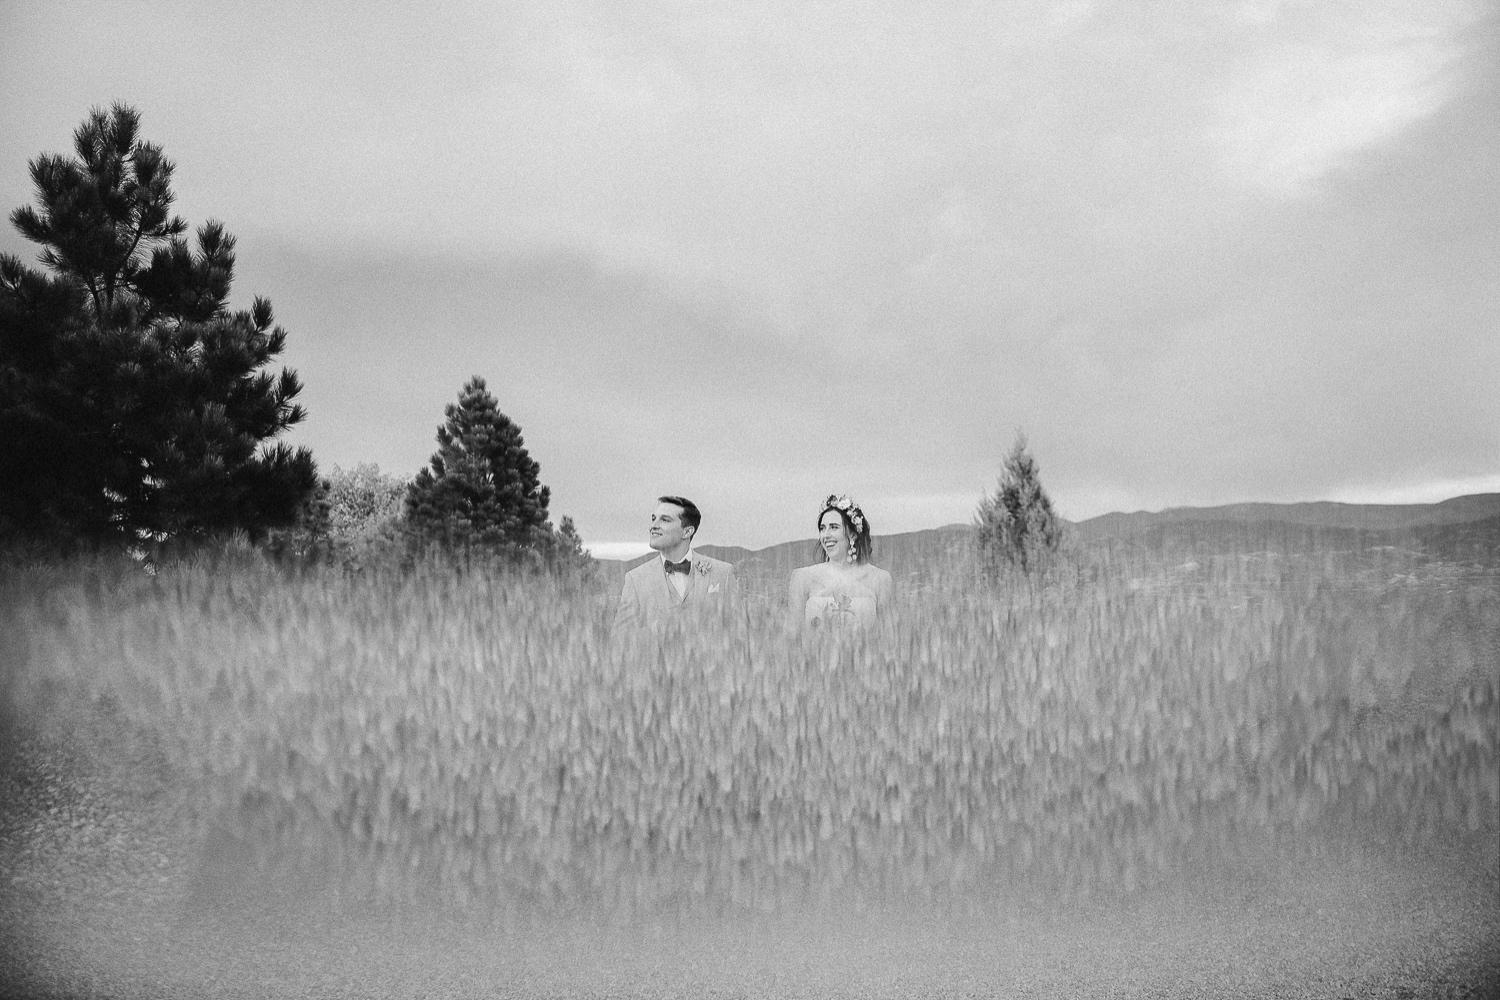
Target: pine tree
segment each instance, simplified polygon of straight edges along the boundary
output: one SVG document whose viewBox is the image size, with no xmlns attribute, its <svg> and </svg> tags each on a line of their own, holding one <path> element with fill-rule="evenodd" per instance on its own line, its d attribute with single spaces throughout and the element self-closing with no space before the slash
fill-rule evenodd
<svg viewBox="0 0 1500 1000">
<path fill-rule="evenodd" d="M 540 465 L 527 454 L 520 428 L 500 411 L 483 378 L 476 375 L 464 385 L 457 403 L 445 407 L 446 423 L 437 429 L 438 450 L 409 487 L 406 498 L 407 526 L 419 539 L 459 550 L 485 550 L 513 554 L 522 550 L 545 551 L 552 543 L 552 533 L 547 518 L 550 491 L 538 481 Z"/>
<path fill-rule="evenodd" d="M 558 535 L 567 551 L 581 555 L 584 551 L 582 540 L 578 534 L 573 519 L 569 516 L 562 516 L 558 531 Z"/>
<path fill-rule="evenodd" d="M 16 444 L 0 455 L 0 532 L 61 544 L 140 543 L 243 531 L 251 537 L 296 521 L 318 484 L 311 452 L 268 443 L 306 415 L 293 401 L 302 388 L 294 372 L 265 370 L 284 349 L 287 333 L 273 324 L 271 305 L 258 297 L 249 311 L 230 312 L 226 306 L 235 264 L 234 239 L 215 221 L 198 228 L 195 251 L 183 237 L 188 224 L 171 214 L 173 165 L 157 146 L 139 140 L 139 113 L 118 103 L 108 113 L 96 109 L 75 132 L 75 158 L 44 154 L 30 164 L 39 206 L 15 209 L 10 219 L 21 234 L 41 246 L 38 273 L 12 255 L 0 255 L 0 438 Z"/>
<path fill-rule="evenodd" d="M 1039 479 L 1037 464 L 1027 449 L 1025 435 L 1018 432 L 1012 449 L 1004 462 L 995 494 L 983 497 L 976 516 L 975 531 L 982 565 L 989 576 L 994 579 L 1005 567 L 1013 567 L 1025 572 L 1043 567 L 1058 549 L 1063 537 L 1063 528 Z"/>
<path fill-rule="evenodd" d="M 573 520 L 570 516 L 562 516 L 554 539 L 553 554 L 555 562 L 560 565 L 589 570 L 595 568 L 595 560 L 586 550 Z"/>
</svg>

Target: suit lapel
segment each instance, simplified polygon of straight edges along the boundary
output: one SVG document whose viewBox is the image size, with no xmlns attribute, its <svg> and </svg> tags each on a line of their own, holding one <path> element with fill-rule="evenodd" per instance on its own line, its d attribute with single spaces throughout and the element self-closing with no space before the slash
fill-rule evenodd
<svg viewBox="0 0 1500 1000">
<path fill-rule="evenodd" d="M 674 607 L 682 602 L 676 590 L 660 559 L 658 559 L 655 569 L 658 581 L 657 588 L 664 588 L 667 607 Z"/>
<path fill-rule="evenodd" d="M 689 558 L 691 562 L 690 571 L 687 576 L 687 584 L 681 597 L 658 559 L 655 569 L 659 581 L 658 586 L 665 588 L 665 594 L 669 607 L 677 607 L 688 603 L 694 596 L 700 584 L 710 573 L 710 567 L 699 562 L 699 557 L 694 553 L 690 553 Z"/>
</svg>

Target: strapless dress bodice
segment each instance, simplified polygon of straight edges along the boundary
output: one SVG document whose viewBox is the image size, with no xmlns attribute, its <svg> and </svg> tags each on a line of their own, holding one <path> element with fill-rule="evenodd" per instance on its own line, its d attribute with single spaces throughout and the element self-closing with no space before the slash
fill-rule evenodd
<svg viewBox="0 0 1500 1000">
<path fill-rule="evenodd" d="M 835 589 L 825 589 L 814 592 L 807 601 L 805 614 L 808 624 L 814 628 L 835 631 L 864 628 L 873 625 L 877 617 L 878 605 L 875 593 L 867 588 L 855 586 Z"/>
</svg>

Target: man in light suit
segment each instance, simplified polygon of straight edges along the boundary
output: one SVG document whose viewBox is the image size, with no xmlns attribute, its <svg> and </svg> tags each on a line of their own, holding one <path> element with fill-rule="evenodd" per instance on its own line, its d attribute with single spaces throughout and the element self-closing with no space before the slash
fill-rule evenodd
<svg viewBox="0 0 1500 1000">
<path fill-rule="evenodd" d="M 691 551 L 691 544 L 701 522 L 700 511 L 691 500 L 676 496 L 659 497 L 651 519 L 649 545 L 660 555 L 630 571 L 625 578 L 613 628 L 616 634 L 633 629 L 658 630 L 673 618 L 699 617 L 722 609 L 729 598 L 734 582 L 732 564 Z"/>
</svg>

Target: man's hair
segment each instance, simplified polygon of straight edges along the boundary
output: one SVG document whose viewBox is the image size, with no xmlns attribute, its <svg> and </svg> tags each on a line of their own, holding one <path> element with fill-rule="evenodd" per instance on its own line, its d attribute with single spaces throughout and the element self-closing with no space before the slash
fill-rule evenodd
<svg viewBox="0 0 1500 1000">
<path fill-rule="evenodd" d="M 658 496 L 658 503 L 672 504 L 682 509 L 681 520 L 684 526 L 693 528 L 696 536 L 696 531 L 701 523 L 701 514 L 698 507 L 689 499 L 678 496 Z"/>
</svg>

